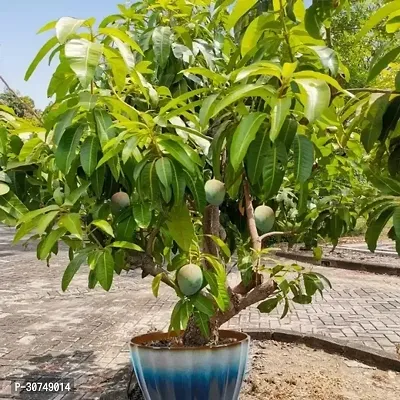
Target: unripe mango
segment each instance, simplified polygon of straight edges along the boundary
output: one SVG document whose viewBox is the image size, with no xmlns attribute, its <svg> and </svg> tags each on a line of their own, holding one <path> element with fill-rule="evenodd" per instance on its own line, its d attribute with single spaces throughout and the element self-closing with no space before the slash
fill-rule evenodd
<svg viewBox="0 0 400 400">
<path fill-rule="evenodd" d="M 185 296 L 190 296 L 198 292 L 201 288 L 203 284 L 203 274 L 201 269 L 198 265 L 192 264 L 187 264 L 180 268 L 177 274 L 177 281 L 179 288 Z"/>
<path fill-rule="evenodd" d="M 273 210 L 268 206 L 263 205 L 256 208 L 254 214 L 257 229 L 263 233 L 269 232 L 272 228 L 275 222 L 275 215 Z"/>
<path fill-rule="evenodd" d="M 111 201 L 111 209 L 113 214 L 118 214 L 124 209 L 130 206 L 130 199 L 128 194 L 124 192 L 117 192 L 112 196 Z"/>
<path fill-rule="evenodd" d="M 225 196 L 226 191 L 224 183 L 218 180 L 214 179 L 210 180 L 205 183 L 205 187 L 206 199 L 208 203 L 215 206 L 219 206 L 223 203 Z"/>
</svg>

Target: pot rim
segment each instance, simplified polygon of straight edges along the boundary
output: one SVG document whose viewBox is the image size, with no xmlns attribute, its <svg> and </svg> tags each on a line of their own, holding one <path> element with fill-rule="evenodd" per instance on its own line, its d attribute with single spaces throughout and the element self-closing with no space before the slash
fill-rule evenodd
<svg viewBox="0 0 400 400">
<path fill-rule="evenodd" d="M 184 347 L 164 347 L 150 346 L 145 343 L 153 341 L 161 340 L 176 337 L 183 333 L 183 331 L 178 333 L 174 332 L 152 332 L 136 336 L 131 339 L 130 343 L 130 347 L 161 351 L 176 351 L 199 350 L 222 349 L 236 346 L 240 345 L 244 342 L 250 340 L 250 336 L 246 333 L 237 331 L 229 330 L 219 330 L 219 333 L 222 338 L 230 338 L 237 339 L 237 341 L 230 343 L 215 345 L 196 346 Z"/>
</svg>

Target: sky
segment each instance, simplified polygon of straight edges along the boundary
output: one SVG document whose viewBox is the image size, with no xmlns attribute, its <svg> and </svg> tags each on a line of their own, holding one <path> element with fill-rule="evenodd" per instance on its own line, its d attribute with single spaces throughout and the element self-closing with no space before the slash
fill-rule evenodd
<svg viewBox="0 0 400 400">
<path fill-rule="evenodd" d="M 83 19 L 95 17 L 99 23 L 106 15 L 118 13 L 117 4 L 125 1 L 111 0 L 0 0 L 1 4 L 0 9 L 0 74 L 14 90 L 18 90 L 21 94 L 31 96 L 34 100 L 37 108 L 44 109 L 51 101 L 46 97 L 47 86 L 56 65 L 48 66 L 45 60 L 40 64 L 28 82 L 24 82 L 24 75 L 29 65 L 41 47 L 52 35 L 51 31 L 37 35 L 36 32 L 46 23 L 64 16 L 69 16 Z M 0 92 L 4 89 L 1 85 Z M 312 0 L 306 0 L 307 4 Z"/>
</svg>

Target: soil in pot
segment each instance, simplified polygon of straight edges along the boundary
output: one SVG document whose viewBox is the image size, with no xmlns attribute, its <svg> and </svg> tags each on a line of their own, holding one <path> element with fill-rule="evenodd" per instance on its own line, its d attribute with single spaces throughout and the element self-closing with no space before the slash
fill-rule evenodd
<svg viewBox="0 0 400 400">
<path fill-rule="evenodd" d="M 240 400 L 380 400 L 400 400 L 400 374 L 393 371 L 384 371 L 334 354 L 330 354 L 301 345 L 268 341 L 254 341 L 252 355 L 252 369 L 241 390 Z"/>
</svg>

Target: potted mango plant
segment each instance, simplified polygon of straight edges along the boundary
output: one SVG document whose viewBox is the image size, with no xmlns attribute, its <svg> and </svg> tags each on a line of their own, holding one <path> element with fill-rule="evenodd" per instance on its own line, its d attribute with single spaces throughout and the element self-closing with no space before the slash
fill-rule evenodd
<svg viewBox="0 0 400 400">
<path fill-rule="evenodd" d="M 307 209 L 308 198 L 319 182 L 313 181 L 315 161 L 327 166 L 335 155 L 323 147 L 338 140 L 335 129 L 325 130 L 328 118 L 350 96 L 333 77 L 341 73 L 336 53 L 326 45 L 313 23 L 319 24 L 318 5 L 307 10 L 303 1 L 216 1 L 173 1 L 147 0 L 119 6 L 119 13 L 106 17 L 96 28 L 94 19 L 61 18 L 44 26 L 39 32 L 54 31 L 25 73 L 28 80 L 44 56 L 59 60 L 46 92 L 53 101 L 36 125 L 15 116 L 10 109 L 1 108 L 0 220 L 17 226 L 16 240 L 38 240 L 37 257 L 49 263 L 61 243 L 68 246 L 70 261 L 62 278 L 62 290 L 66 290 L 80 267 L 88 270 L 88 286 L 111 290 L 114 274 L 141 268 L 143 278 L 152 277 L 152 290 L 156 297 L 161 283 L 175 291 L 177 300 L 172 312 L 169 333 L 151 333 L 133 338 L 130 345 L 133 366 L 145 399 L 238 399 L 247 360 L 249 341 L 247 334 L 220 329 L 224 324 L 247 307 L 257 303 L 259 311 L 269 313 L 282 303 L 282 318 L 289 312 L 292 302 L 307 304 L 330 283 L 324 276 L 295 265 L 272 265 L 264 260 L 270 249 L 262 244 L 266 239 L 285 234 L 296 235 L 302 232 L 304 219 L 318 218 Z M 297 214 L 290 220 L 275 197 L 288 187 L 295 193 Z M 240 279 L 234 285 L 227 275 L 235 261 Z M 339 8 L 324 3 L 325 19 Z M 322 130 L 327 140 L 320 140 Z"/>
</svg>

